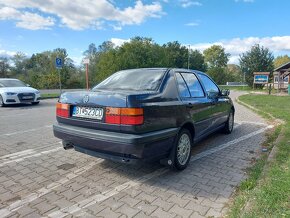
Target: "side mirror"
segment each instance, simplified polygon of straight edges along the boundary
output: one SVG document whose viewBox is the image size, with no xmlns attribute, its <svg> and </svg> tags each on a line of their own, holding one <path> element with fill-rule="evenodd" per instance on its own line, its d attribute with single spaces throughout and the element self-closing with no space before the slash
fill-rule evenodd
<svg viewBox="0 0 290 218">
<path fill-rule="evenodd" d="M 219 94 L 218 92 L 210 91 L 207 92 L 208 98 L 213 99 L 217 98 Z"/>
<path fill-rule="evenodd" d="M 221 90 L 221 96 L 229 96 L 230 92 L 230 90 L 226 89 L 225 90 Z"/>
<path fill-rule="evenodd" d="M 30 87 L 30 85 L 28 84 L 25 85 L 28 87 Z"/>
</svg>

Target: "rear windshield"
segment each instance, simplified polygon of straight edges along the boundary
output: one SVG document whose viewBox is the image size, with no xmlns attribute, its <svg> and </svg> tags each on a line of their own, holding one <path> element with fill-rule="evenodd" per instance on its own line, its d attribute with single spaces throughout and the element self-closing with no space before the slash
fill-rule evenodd
<svg viewBox="0 0 290 218">
<path fill-rule="evenodd" d="M 8 80 L 0 80 L 0 87 L 25 87 L 26 85 L 22 82 L 18 80 L 12 80 L 6 79 Z"/>
<path fill-rule="evenodd" d="M 130 70 L 120 71 L 112 75 L 93 88 L 93 90 L 100 89 L 117 90 L 115 89 L 122 90 L 131 90 L 142 91 L 146 90 L 150 91 L 157 90 L 160 84 L 164 74 L 167 71 L 164 69 L 150 69 L 139 69 L 135 70 Z"/>
</svg>

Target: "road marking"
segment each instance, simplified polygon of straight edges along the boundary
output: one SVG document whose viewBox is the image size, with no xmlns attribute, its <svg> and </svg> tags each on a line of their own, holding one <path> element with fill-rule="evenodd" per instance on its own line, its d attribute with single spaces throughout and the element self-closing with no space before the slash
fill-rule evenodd
<svg viewBox="0 0 290 218">
<path fill-rule="evenodd" d="M 10 136 L 19 134 L 23 134 L 24 133 L 37 131 L 41 129 L 47 128 L 51 128 L 53 126 L 51 125 L 48 125 L 44 126 L 36 128 L 26 130 L 20 131 L 9 133 L 2 134 L 2 136 Z"/>
<path fill-rule="evenodd" d="M 71 206 L 63 208 L 57 211 L 52 212 L 47 216 L 54 218 L 59 218 L 67 216 L 68 214 L 72 214 L 77 212 L 94 204 L 105 200 L 113 196 L 118 194 L 122 191 L 127 190 L 136 186 L 140 185 L 145 182 L 151 179 L 159 176 L 169 171 L 169 168 L 161 168 L 149 174 L 145 175 L 138 179 L 135 179 L 125 183 L 118 186 L 113 189 L 106 190 L 100 194 L 95 195 L 87 199 L 81 201 Z M 207 151 L 202 152 L 196 155 L 192 158 L 190 162 L 193 162 L 200 159 L 219 151 L 228 147 L 232 145 L 247 139 L 259 134 L 270 128 L 273 128 L 273 126 L 268 126 L 266 127 L 251 133 L 243 136 L 232 141 L 222 144 L 215 148 L 213 148 Z"/>
<path fill-rule="evenodd" d="M 22 161 L 28 158 L 41 156 L 41 155 L 50 153 L 55 152 L 64 148 L 60 147 L 58 148 L 53 149 L 45 151 L 44 151 L 34 154 L 29 155 L 22 157 L 21 157 L 17 159 L 11 160 L 1 163 L 0 162 L 0 167 L 2 167 L 6 165 L 11 163 L 18 162 Z"/>
<path fill-rule="evenodd" d="M 118 186 L 113 189 L 110 189 L 105 191 L 100 194 L 95 195 L 87 199 L 81 201 L 69 207 L 66 207 L 57 211 L 53 212 L 47 216 L 57 218 L 64 217 L 68 215 L 79 211 L 101 201 L 103 201 L 115 195 L 120 193 L 120 192 L 131 188 L 140 185 L 148 180 L 159 176 L 169 171 L 169 169 L 167 168 L 161 168 L 149 174 L 145 175 L 138 179 L 135 179 L 125 183 Z"/>
<path fill-rule="evenodd" d="M 13 153 L 6 155 L 0 157 L 0 159 L 11 159 L 27 155 L 27 154 L 31 154 L 35 152 L 34 149 L 29 149 L 22 151 Z"/>
<path fill-rule="evenodd" d="M 8 160 L 6 159 L 12 160 L 20 157 L 25 158 L 26 155 L 30 155 L 37 152 L 41 152 L 42 150 L 45 151 L 44 149 L 49 148 L 50 148 L 54 145 L 58 144 L 62 144 L 62 142 L 60 141 L 55 143 L 54 143 L 48 146 L 39 146 L 34 148 L 36 149 L 29 149 L 14 153 L 8 154 L 9 155 L 0 156 L 0 160 Z"/>
<path fill-rule="evenodd" d="M 238 138 L 216 147 L 200 153 L 195 155 L 191 158 L 191 162 L 195 161 L 202 158 L 217 152 L 226 148 L 232 145 L 240 142 L 250 138 L 254 136 L 262 133 L 266 130 L 275 127 L 272 125 L 270 125 L 266 127 L 256 131 L 240 137 L 241 138 Z"/>
<path fill-rule="evenodd" d="M 89 170 L 93 168 L 96 165 L 103 161 L 104 160 L 100 159 L 95 162 L 90 163 L 87 165 L 78 169 L 74 172 L 70 173 L 65 176 L 67 178 L 63 178 L 44 187 L 40 189 L 35 192 L 30 194 L 15 202 L 11 204 L 7 207 L 0 210 L 0 217 L 4 217 L 9 215 L 15 211 L 16 211 L 27 204 L 50 192 L 54 189 L 58 188 L 59 187 L 72 179 L 77 177 Z"/>
</svg>

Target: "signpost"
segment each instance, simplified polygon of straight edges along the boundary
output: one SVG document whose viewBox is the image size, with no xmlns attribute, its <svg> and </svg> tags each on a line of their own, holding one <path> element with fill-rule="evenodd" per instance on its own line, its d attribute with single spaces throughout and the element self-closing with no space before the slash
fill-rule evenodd
<svg viewBox="0 0 290 218">
<path fill-rule="evenodd" d="M 269 80 L 269 78 L 270 72 L 254 72 L 253 75 L 254 73 L 254 78 L 253 87 L 254 89 L 255 84 L 264 84 L 262 85 L 268 84 Z"/>
<path fill-rule="evenodd" d="M 60 94 L 62 93 L 62 88 L 61 79 L 61 75 L 60 70 L 61 70 L 63 66 L 63 62 L 62 58 L 56 57 L 55 61 L 55 65 L 58 70 L 59 76 L 59 80 Z"/>
<path fill-rule="evenodd" d="M 82 60 L 84 61 L 83 62 L 86 66 L 86 85 L 88 91 L 89 89 L 89 80 L 88 76 L 89 78 L 88 71 L 89 60 L 90 59 L 86 58 Z"/>
</svg>

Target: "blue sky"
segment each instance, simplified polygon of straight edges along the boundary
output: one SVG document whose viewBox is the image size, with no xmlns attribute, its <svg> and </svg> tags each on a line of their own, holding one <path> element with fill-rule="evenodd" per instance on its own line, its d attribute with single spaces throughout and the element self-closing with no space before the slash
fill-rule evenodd
<svg viewBox="0 0 290 218">
<path fill-rule="evenodd" d="M 100 45 L 103 41 L 110 40 L 118 45 L 134 36 L 152 37 L 157 43 L 162 44 L 171 41 L 178 41 L 183 44 L 202 51 L 213 44 L 221 44 L 231 55 L 230 63 L 238 63 L 238 55 L 250 49 L 253 44 L 259 43 L 273 51 L 275 55 L 290 54 L 290 41 L 289 16 L 290 0 L 284 0 L 162 0 L 130 0 L 126 1 L 116 0 L 27 0 L 16 1 L 6 0 L 0 0 L 0 56 L 10 56 L 20 51 L 28 55 L 59 47 L 66 48 L 70 56 L 79 64 L 83 53 L 91 42 Z"/>
</svg>

